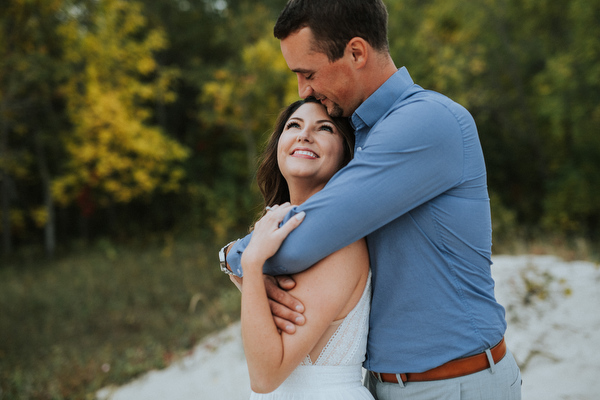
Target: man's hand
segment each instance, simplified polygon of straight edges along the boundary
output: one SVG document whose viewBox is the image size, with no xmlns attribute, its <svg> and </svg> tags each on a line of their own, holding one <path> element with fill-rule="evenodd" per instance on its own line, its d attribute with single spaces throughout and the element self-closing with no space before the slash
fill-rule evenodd
<svg viewBox="0 0 600 400">
<path fill-rule="evenodd" d="M 295 333 L 296 325 L 302 325 L 306 322 L 303 315 L 304 309 L 303 304 L 287 292 L 295 286 L 295 282 L 290 276 L 281 276 L 275 277 L 264 275 L 265 285 L 270 306 L 276 326 L 281 330 L 289 334 Z"/>
<path fill-rule="evenodd" d="M 294 280 L 288 276 L 283 276 L 273 277 L 268 275 L 264 275 L 265 287 L 269 298 L 269 302 L 274 321 L 279 330 L 284 331 L 289 334 L 295 333 L 295 325 L 302 325 L 306 322 L 303 315 L 304 309 L 303 304 L 287 292 L 295 286 Z M 243 285 L 243 279 L 234 275 L 230 275 L 230 279 L 241 292 Z"/>
</svg>

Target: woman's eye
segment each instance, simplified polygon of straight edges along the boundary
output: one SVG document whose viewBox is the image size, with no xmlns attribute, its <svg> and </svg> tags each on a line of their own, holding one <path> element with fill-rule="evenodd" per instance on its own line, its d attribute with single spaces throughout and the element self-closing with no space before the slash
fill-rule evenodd
<svg viewBox="0 0 600 400">
<path fill-rule="evenodd" d="M 323 130 L 325 130 L 331 133 L 334 133 L 334 131 L 333 127 L 332 127 L 328 125 L 322 125 L 320 129 Z"/>
<path fill-rule="evenodd" d="M 299 128 L 300 128 L 300 125 L 296 122 L 290 122 L 286 125 L 286 129 Z"/>
</svg>

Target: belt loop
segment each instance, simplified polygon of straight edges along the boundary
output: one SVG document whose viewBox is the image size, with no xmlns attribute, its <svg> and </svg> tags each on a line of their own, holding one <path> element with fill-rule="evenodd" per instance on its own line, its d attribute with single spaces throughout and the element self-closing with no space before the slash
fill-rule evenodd
<svg viewBox="0 0 600 400">
<path fill-rule="evenodd" d="M 485 351 L 490 367 L 490 371 L 493 375 L 495 372 L 495 363 L 491 353 L 490 349 L 486 349 Z"/>
<path fill-rule="evenodd" d="M 396 375 L 395 373 L 399 386 L 403 388 L 405 387 L 404 382 L 402 378 L 402 374 L 397 373 Z"/>
<path fill-rule="evenodd" d="M 373 372 L 374 377 L 381 383 L 383 383 L 383 381 L 381 377 L 381 374 L 377 372 Z"/>
</svg>

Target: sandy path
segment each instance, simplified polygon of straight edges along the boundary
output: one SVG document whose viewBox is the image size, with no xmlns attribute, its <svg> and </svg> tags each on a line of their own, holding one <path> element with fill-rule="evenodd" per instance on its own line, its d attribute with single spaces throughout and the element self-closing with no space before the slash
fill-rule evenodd
<svg viewBox="0 0 600 400">
<path fill-rule="evenodd" d="M 600 347 L 600 267 L 588 262 L 565 262 L 550 256 L 495 256 L 493 269 L 498 300 L 506 307 L 509 326 L 506 336 L 507 343 L 522 369 L 523 381 L 523 399 L 540 400 L 595 400 L 600 398 L 600 360 L 597 354 Z M 235 400 L 247 399 L 249 395 L 249 381 L 240 339 L 239 324 L 234 324 L 227 329 L 206 339 L 197 347 L 192 355 L 175 363 L 165 370 L 150 372 L 140 379 L 119 388 L 106 388 L 98 392 L 98 398 L 108 400 L 190 400 L 194 399 Z"/>
</svg>

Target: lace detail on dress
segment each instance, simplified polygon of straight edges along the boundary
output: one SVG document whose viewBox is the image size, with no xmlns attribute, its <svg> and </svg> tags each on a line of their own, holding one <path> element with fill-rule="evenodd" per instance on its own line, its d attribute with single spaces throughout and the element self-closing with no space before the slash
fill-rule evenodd
<svg viewBox="0 0 600 400">
<path fill-rule="evenodd" d="M 371 273 L 369 270 L 369 276 L 362 295 L 358 303 L 343 320 L 319 355 L 313 365 L 309 354 L 300 365 L 331 366 L 349 365 L 362 364 L 365 358 L 369 320 L 371 293 Z"/>
<path fill-rule="evenodd" d="M 306 355 L 305 359 L 298 365 L 306 366 L 310 366 L 313 365 L 311 360 L 310 355 Z"/>
</svg>

